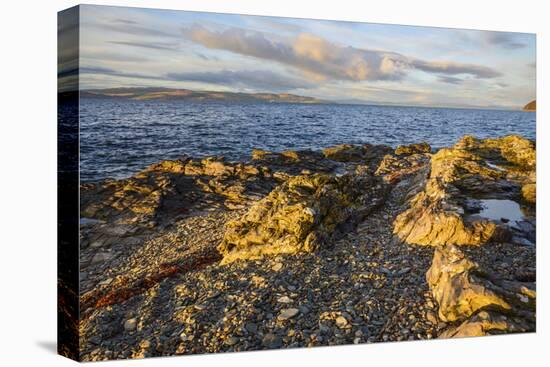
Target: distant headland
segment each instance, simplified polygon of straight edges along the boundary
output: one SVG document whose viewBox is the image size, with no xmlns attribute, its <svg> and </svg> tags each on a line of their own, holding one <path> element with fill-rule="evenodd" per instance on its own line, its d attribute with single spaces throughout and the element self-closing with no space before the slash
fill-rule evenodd
<svg viewBox="0 0 550 367">
<path fill-rule="evenodd" d="M 534 100 L 530 102 L 523 107 L 523 111 L 536 111 L 536 100 Z"/>
<path fill-rule="evenodd" d="M 97 98 L 120 98 L 136 100 L 178 100 L 201 101 L 220 101 L 243 102 L 259 102 L 282 103 L 317 104 L 330 102 L 315 98 L 285 93 L 248 93 L 230 92 L 208 91 L 196 91 L 185 89 L 155 88 L 113 88 L 109 89 L 96 89 L 84 90 L 80 92 L 80 97 Z"/>
</svg>

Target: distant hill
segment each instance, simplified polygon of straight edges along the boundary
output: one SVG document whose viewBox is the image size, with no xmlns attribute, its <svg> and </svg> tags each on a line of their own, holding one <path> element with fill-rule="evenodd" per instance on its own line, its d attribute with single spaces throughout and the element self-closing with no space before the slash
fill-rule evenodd
<svg viewBox="0 0 550 367">
<path fill-rule="evenodd" d="M 523 111 L 536 111 L 536 100 L 534 100 L 530 102 L 523 107 Z"/>
<path fill-rule="evenodd" d="M 79 95 L 84 98 L 117 98 L 137 100 L 178 100 L 201 101 L 223 101 L 246 102 L 290 103 L 308 104 L 329 103 L 326 101 L 320 100 L 315 98 L 283 93 L 278 94 L 270 93 L 243 93 L 227 92 L 205 91 L 196 91 L 184 89 L 156 88 L 113 88 L 109 89 L 102 89 L 82 90 Z"/>
</svg>

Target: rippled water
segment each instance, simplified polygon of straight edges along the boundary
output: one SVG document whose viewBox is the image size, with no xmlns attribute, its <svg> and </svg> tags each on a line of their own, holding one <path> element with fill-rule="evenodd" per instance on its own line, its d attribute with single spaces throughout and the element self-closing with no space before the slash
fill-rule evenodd
<svg viewBox="0 0 550 367">
<path fill-rule="evenodd" d="M 316 149 L 343 143 L 376 143 L 394 146 L 422 141 L 426 141 L 436 148 L 454 144 L 461 137 L 467 134 L 482 138 L 501 136 L 512 133 L 535 139 L 535 113 L 529 112 L 410 107 L 396 107 L 353 105 L 248 104 L 232 103 L 194 103 L 178 101 L 143 101 L 96 99 L 81 99 L 80 153 L 81 180 L 86 181 L 96 180 L 108 177 L 119 178 L 126 177 L 153 163 L 163 159 L 173 159 L 185 154 L 193 156 L 223 155 L 232 160 L 247 160 L 253 148 L 279 151 L 289 149 Z"/>
</svg>

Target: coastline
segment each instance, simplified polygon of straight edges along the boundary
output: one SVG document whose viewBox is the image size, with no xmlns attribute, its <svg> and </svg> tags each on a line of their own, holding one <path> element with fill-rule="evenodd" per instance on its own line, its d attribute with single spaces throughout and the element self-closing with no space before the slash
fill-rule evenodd
<svg viewBox="0 0 550 367">
<path fill-rule="evenodd" d="M 530 141 L 517 136 L 482 140 L 464 136 L 454 146 L 433 151 L 429 145 L 420 143 L 394 148 L 382 145 L 342 145 L 317 151 L 273 152 L 254 150 L 249 162 L 229 162 L 218 156 L 196 160 L 189 157 L 156 163 L 127 179 L 81 184 L 81 227 L 81 346 L 83 360 L 115 359 L 165 355 L 455 337 L 535 331 L 535 228 L 535 145 Z M 480 217 L 489 200 L 515 202 L 522 208 L 521 222 Z"/>
</svg>

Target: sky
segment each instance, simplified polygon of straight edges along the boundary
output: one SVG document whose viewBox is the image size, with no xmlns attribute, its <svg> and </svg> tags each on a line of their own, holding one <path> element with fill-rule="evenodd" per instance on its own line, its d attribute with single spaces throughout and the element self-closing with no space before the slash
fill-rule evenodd
<svg viewBox="0 0 550 367">
<path fill-rule="evenodd" d="M 91 89 L 125 87 L 162 87 L 212 91 L 290 93 L 338 102 L 454 107 L 518 109 L 536 97 L 536 40 L 534 34 L 485 31 L 334 21 L 118 7 L 83 5 L 80 9 L 80 89 Z"/>
</svg>

